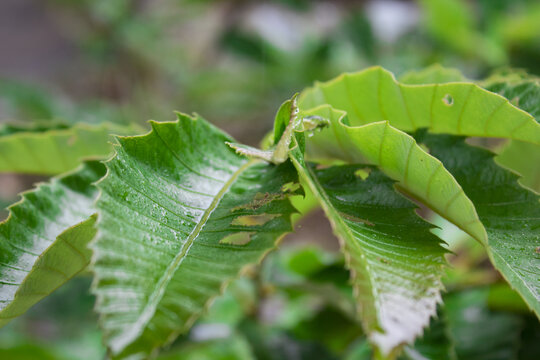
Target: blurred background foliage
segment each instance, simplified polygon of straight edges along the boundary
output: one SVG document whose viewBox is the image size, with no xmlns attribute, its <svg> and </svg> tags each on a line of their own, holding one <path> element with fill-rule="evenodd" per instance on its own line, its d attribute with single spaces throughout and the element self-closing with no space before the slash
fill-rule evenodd
<svg viewBox="0 0 540 360">
<path fill-rule="evenodd" d="M 258 1 L 134 0 L 4 0 L 0 6 L 0 42 L 3 46 L 0 61 L 0 118 L 17 120 L 58 119 L 68 122 L 80 121 L 99 122 L 105 120 L 123 122 L 172 119 L 172 109 L 189 113 L 196 111 L 213 122 L 225 127 L 242 142 L 254 143 L 270 128 L 273 112 L 285 98 L 318 80 L 326 80 L 345 71 L 353 71 L 377 64 L 398 74 L 435 63 L 458 68 L 471 78 L 479 78 L 502 66 L 522 67 L 534 74 L 540 74 L 540 2 L 533 0 L 512 0 L 326 1 L 291 0 Z"/>
<path fill-rule="evenodd" d="M 373 0 L 369 1 L 247 0 L 1 0 L 0 5 L 0 122 L 39 122 L 47 127 L 80 122 L 99 123 L 104 121 L 145 124 L 146 119 L 173 120 L 173 110 L 198 113 L 245 143 L 255 145 L 272 126 L 273 115 L 282 101 L 317 80 L 323 81 L 346 71 L 354 71 L 373 65 L 381 65 L 398 75 L 436 63 L 461 69 L 468 78 L 480 79 L 501 68 L 521 68 L 540 76 L 540 3 L 536 0 Z M 210 309 L 208 315 L 160 357 L 164 359 L 370 359 L 371 353 L 355 316 L 348 276 L 327 223 L 316 213 L 300 222 L 297 236 L 285 240 L 281 252 L 272 254 L 259 269 L 248 269 Z M 519 298 L 490 266 L 482 247 L 439 218 L 432 218 L 454 254 L 449 257 L 452 266 L 446 279 L 446 305 L 432 328 L 415 345 L 407 348 L 402 357 L 414 359 L 420 354 L 431 354 L 433 359 L 453 341 L 458 359 L 539 359 L 540 326 Z M 88 289 L 90 277 L 80 276 L 0 331 L 0 359 L 102 359 L 105 353 Z M 0 175 L 0 209 L 17 200 L 17 194 L 42 177 Z"/>
</svg>

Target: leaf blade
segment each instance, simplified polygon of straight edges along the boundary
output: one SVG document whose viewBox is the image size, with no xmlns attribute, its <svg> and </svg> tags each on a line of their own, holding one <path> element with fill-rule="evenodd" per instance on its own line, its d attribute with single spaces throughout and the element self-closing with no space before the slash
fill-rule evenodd
<svg viewBox="0 0 540 360">
<path fill-rule="evenodd" d="M 313 153 L 315 158 L 320 157 L 327 157 L 340 159 L 352 163 L 366 163 L 378 166 L 385 174 L 397 181 L 399 189 L 426 205 L 461 228 L 479 241 L 484 242 L 488 239 L 485 230 L 477 215 L 474 205 L 464 192 L 460 185 L 439 160 L 429 154 L 419 146 L 411 136 L 391 126 L 386 122 L 380 122 L 357 126 L 347 126 L 347 117 L 344 112 L 335 110 L 328 106 L 320 106 L 309 111 L 305 111 L 301 114 L 305 116 L 314 115 L 330 118 L 330 129 L 315 134 L 306 140 L 306 152 L 307 156 Z"/>
<path fill-rule="evenodd" d="M 84 158 L 105 158 L 110 155 L 112 149 L 109 140 L 110 133 L 128 134 L 136 132 L 136 128 L 128 127 L 123 127 L 108 123 L 93 125 L 80 123 L 71 127 L 59 126 L 53 126 L 49 129 L 45 128 L 37 128 L 32 131 L 20 131 L 24 128 L 4 129 L 5 135 L 0 137 L 0 172 L 10 172 L 31 174 L 56 175 L 72 170 L 78 166 Z"/>
<path fill-rule="evenodd" d="M 288 163 L 276 166 L 257 161 L 250 161 L 236 154 L 226 143 L 233 140 L 202 119 L 179 115 L 178 122 L 152 123 L 152 131 L 144 136 L 120 138 L 116 156 L 107 164 L 108 174 L 98 185 L 101 193 L 98 203 L 100 218 L 98 224 L 99 234 L 92 246 L 94 253 L 93 263 L 95 275 L 94 289 L 105 339 L 113 357 L 131 356 L 135 358 L 146 357 L 190 327 L 211 300 L 244 266 L 258 262 L 283 234 L 291 230 L 290 217 L 294 210 L 286 198 L 288 193 L 283 187 L 286 183 L 297 182 L 292 166 Z M 252 240 L 240 245 L 220 242 L 235 233 L 246 233 Z M 137 268 L 127 266 L 134 262 Z"/>
<path fill-rule="evenodd" d="M 412 342 L 422 331 L 436 311 L 436 305 L 440 300 L 441 280 L 445 251 L 440 245 L 440 240 L 428 231 L 430 226 L 413 213 L 414 205 L 394 191 L 393 181 L 374 168 L 365 180 L 355 174 L 358 167 L 336 167 L 323 170 L 315 170 L 304 162 L 301 150 L 297 147 L 291 151 L 291 158 L 301 177 L 318 199 L 341 243 L 352 278 L 354 288 L 365 331 L 383 356 L 393 357 L 403 344 Z M 411 258 L 421 266 L 412 266 Z M 350 198 L 356 197 L 354 201 L 346 201 L 346 195 Z M 415 238 L 414 247 L 410 241 Z M 378 230 L 371 230 L 372 225 Z"/>
<path fill-rule="evenodd" d="M 530 115 L 514 106 L 506 98 L 490 92 L 472 83 L 457 83 L 414 85 L 402 84 L 396 81 L 391 73 L 379 67 L 373 67 L 357 73 L 345 74 L 325 83 L 317 83 L 314 87 L 304 90 L 299 99 L 300 110 L 307 110 L 327 103 L 336 109 L 347 111 L 351 126 L 357 126 L 379 121 L 388 121 L 393 126 L 401 130 L 409 132 L 422 128 L 427 128 L 434 133 L 446 133 L 455 135 L 510 138 L 540 145 L 540 126 Z"/>
<path fill-rule="evenodd" d="M 93 205 L 97 192 L 91 184 L 104 174 L 104 166 L 96 162 L 87 162 L 76 172 L 54 179 L 49 184 L 42 184 L 35 190 L 24 193 L 22 200 L 10 207 L 10 216 L 0 224 L 0 270 L 2 295 L 0 305 L 0 326 L 4 325 L 11 319 L 23 313 L 30 307 L 87 266 L 90 256 L 85 246 L 94 234 L 93 225 L 95 218 L 88 219 L 94 212 Z"/>
<path fill-rule="evenodd" d="M 510 284 L 523 298 L 536 315 L 540 317 L 540 284 L 537 280 L 540 276 L 540 256 L 537 251 L 540 243 L 540 211 L 539 196 L 518 185 L 518 176 L 498 166 L 493 160 L 494 154 L 486 150 L 472 147 L 464 143 L 463 138 L 439 135 L 425 136 L 422 140 L 430 149 L 432 154 L 442 160 L 460 183 L 475 205 L 481 220 L 485 225 L 489 240 L 485 245 L 492 262 Z"/>
<path fill-rule="evenodd" d="M 536 144 L 527 143 L 522 141 L 513 140 L 503 148 L 496 158 L 497 163 L 518 173 L 521 175 L 519 182 L 523 185 L 539 193 L 540 193 L 540 147 Z M 496 77 L 482 84 L 484 87 L 505 97 L 514 104 L 534 117 L 540 123 L 540 81 L 535 78 L 516 81 L 502 77 L 500 79 Z"/>
</svg>

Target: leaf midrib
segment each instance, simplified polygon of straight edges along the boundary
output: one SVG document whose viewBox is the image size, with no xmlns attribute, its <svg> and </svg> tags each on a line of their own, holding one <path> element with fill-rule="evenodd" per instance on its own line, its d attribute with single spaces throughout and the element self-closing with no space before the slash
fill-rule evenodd
<svg viewBox="0 0 540 360">
<path fill-rule="evenodd" d="M 182 246 L 180 251 L 171 263 L 159 281 L 158 281 L 154 290 L 150 295 L 145 307 L 132 327 L 125 333 L 120 334 L 115 340 L 111 342 L 111 350 L 115 353 L 119 353 L 139 336 L 143 330 L 145 324 L 150 321 L 160 300 L 164 293 L 167 285 L 182 262 L 185 258 L 195 240 L 200 234 L 202 229 L 207 222 L 213 212 L 217 207 L 223 197 L 240 175 L 248 168 L 255 164 L 259 160 L 250 160 L 236 170 L 231 176 L 223 185 L 220 190 L 214 197 L 211 203 L 204 213 L 202 217 L 188 237 Z"/>
</svg>

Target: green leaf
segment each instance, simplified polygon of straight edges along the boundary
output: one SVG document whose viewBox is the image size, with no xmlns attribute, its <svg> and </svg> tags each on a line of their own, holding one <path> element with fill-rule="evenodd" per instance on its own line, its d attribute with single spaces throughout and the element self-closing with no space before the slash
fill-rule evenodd
<svg viewBox="0 0 540 360">
<path fill-rule="evenodd" d="M 443 66 L 436 64 L 418 71 L 408 71 L 399 78 L 400 83 L 412 85 L 435 84 L 454 82 L 463 82 L 468 80 L 458 69 L 441 67 Z"/>
<path fill-rule="evenodd" d="M 242 335 L 234 335 L 224 339 L 219 339 L 197 343 L 188 343 L 181 347 L 158 357 L 158 360 L 255 360 L 251 350 L 250 345 Z"/>
<path fill-rule="evenodd" d="M 525 323 L 523 329 L 521 333 L 521 344 L 519 354 L 518 356 L 519 360 L 535 360 L 540 358 L 540 342 L 537 340 L 540 339 L 540 323 L 536 317 L 530 316 L 524 319 Z"/>
<path fill-rule="evenodd" d="M 312 341 L 323 345 L 335 354 L 343 354 L 350 345 L 362 335 L 362 330 L 359 324 L 354 317 L 351 317 L 341 311 L 337 308 L 332 306 L 323 306 L 321 309 L 317 309 L 317 312 L 310 317 L 299 322 L 291 331 L 299 339 Z"/>
<path fill-rule="evenodd" d="M 463 360 L 481 360 L 485 359 L 496 360 L 507 360 L 516 359 L 520 340 L 520 333 L 523 326 L 521 318 L 515 314 L 490 311 L 487 306 L 488 292 L 484 289 L 475 289 L 463 292 L 453 293 L 444 297 L 445 305 L 444 310 L 447 318 L 450 332 L 455 341 L 455 346 L 458 359 Z"/>
<path fill-rule="evenodd" d="M 506 146 L 505 146 L 495 159 L 498 164 L 515 172 L 520 175 L 519 183 L 526 187 L 539 193 L 540 193 L 540 148 L 538 145 L 517 141 L 513 141 Z"/>
<path fill-rule="evenodd" d="M 336 360 L 336 356 L 331 353 L 325 346 L 313 341 L 307 341 L 299 339 L 290 333 L 277 331 L 269 326 L 264 326 L 264 324 L 257 323 L 247 318 L 240 326 L 239 329 L 247 339 L 252 349 L 255 358 L 259 360 L 281 360 L 285 359 L 304 360 Z"/>
<path fill-rule="evenodd" d="M 37 121 L 32 123 L 6 123 L 0 124 L 0 137 L 22 132 L 43 132 L 53 130 L 59 130 L 68 129 L 70 126 L 61 122 L 49 121 Z"/>
<path fill-rule="evenodd" d="M 67 358 L 59 355 L 58 353 L 54 351 L 48 346 L 32 343 L 24 343 L 22 344 L 18 344 L 8 348 L 0 348 L 0 356 L 5 359 L 28 360 L 33 360 L 37 359 L 44 360 L 67 360 Z"/>
<path fill-rule="evenodd" d="M 129 134 L 136 132 L 136 128 L 124 127 L 107 123 L 99 125 L 92 125 L 80 123 L 70 128 L 56 125 L 49 129 L 39 126 L 24 132 L 21 126 L 12 126 L 4 129 L 0 138 L 0 172 L 27 173 L 31 174 L 54 175 L 69 171 L 77 167 L 83 158 L 106 158 L 113 151 L 109 141 L 110 133 Z"/>
<path fill-rule="evenodd" d="M 491 65 L 505 64 L 507 56 L 501 44 L 488 36 L 486 31 L 482 32 L 478 31 L 475 17 L 476 13 L 474 10 L 478 10 L 465 0 L 419 0 L 418 4 L 422 13 L 424 22 L 430 36 L 439 41 L 445 49 L 449 47 L 459 52 L 468 57 L 472 56 Z"/>
<path fill-rule="evenodd" d="M 303 111 L 299 116 L 319 116 L 330 120 L 330 128 L 314 134 L 309 134 L 306 143 L 306 153 L 315 157 L 332 157 L 352 163 L 366 162 L 373 165 L 377 165 L 387 176 L 397 181 L 396 187 L 402 191 L 420 201 L 462 229 L 481 242 L 486 242 L 486 234 L 482 224 L 478 218 L 473 204 L 465 194 L 460 186 L 439 160 L 424 151 L 411 136 L 391 126 L 386 122 L 371 123 L 361 126 L 347 126 L 348 119 L 343 111 L 337 111 L 327 106 L 321 106 L 310 111 Z"/>
<path fill-rule="evenodd" d="M 514 312 L 517 313 L 528 313 L 529 311 L 528 307 L 519 294 L 515 291 L 505 282 L 499 282 L 501 283 L 494 284 L 489 287 L 488 305 L 492 309 L 496 309 Z"/>
<path fill-rule="evenodd" d="M 540 145 L 513 140 L 506 146 L 505 146 L 496 158 L 497 163 L 516 172 L 521 175 L 519 182 L 523 185 L 539 193 L 540 193 Z M 528 79 L 520 81 L 512 81 L 509 75 L 501 78 L 488 79 L 483 86 L 489 90 L 498 93 L 506 98 L 512 103 L 533 116 L 540 123 L 540 83 L 538 79 Z"/>
<path fill-rule="evenodd" d="M 288 158 L 288 154 L 296 120 L 298 111 L 296 101 L 297 93 L 292 98 L 284 102 L 280 107 L 276 115 L 274 123 L 274 146 L 271 146 L 269 150 L 260 150 L 249 146 L 227 142 L 228 145 L 241 155 L 259 159 L 276 164 L 284 163 Z"/>
<path fill-rule="evenodd" d="M 105 167 L 98 162 L 88 162 L 74 173 L 52 179 L 50 183 L 42 184 L 34 190 L 22 194 L 23 199 L 9 208 L 10 214 L 7 220 L 0 224 L 0 326 L 4 325 L 13 318 L 19 316 L 34 304 L 46 296 L 86 267 L 90 259 L 90 254 L 86 247 L 87 243 L 93 238 L 95 231 L 93 225 L 95 218 L 87 219 L 94 213 L 93 204 L 98 192 L 91 184 L 104 175 Z"/>
<path fill-rule="evenodd" d="M 448 328 L 448 321 L 446 313 L 440 308 L 436 317 L 431 319 L 431 322 L 428 329 L 424 332 L 423 336 L 416 341 L 413 346 L 405 346 L 403 358 L 414 360 L 434 359 L 441 360 L 457 360 L 456 356 L 453 339 Z"/>
<path fill-rule="evenodd" d="M 239 156 L 225 144 L 233 140 L 203 119 L 179 115 L 178 121 L 162 123 L 151 122 L 152 131 L 145 136 L 119 138 L 115 157 L 107 163 L 108 174 L 98 185 L 101 193 L 97 206 L 99 210 L 98 236 L 91 246 L 94 252 L 93 264 L 95 273 L 94 292 L 97 296 L 96 308 L 100 315 L 105 340 L 113 357 L 146 358 L 161 346 L 174 340 L 178 334 L 186 331 L 225 285 L 239 274 L 246 265 L 258 263 L 285 233 L 291 231 L 290 217 L 294 210 L 286 196 L 298 193 L 291 184 L 298 183 L 296 172 L 289 161 L 278 166 Z M 242 234 L 242 241 L 230 241 L 236 234 Z"/>
<path fill-rule="evenodd" d="M 436 312 L 436 305 L 440 301 L 441 279 L 445 262 L 444 257 L 445 250 L 439 245 L 441 241 L 430 232 L 430 226 L 414 213 L 415 205 L 395 192 L 393 181 L 371 166 L 368 177 L 358 175 L 358 170 L 364 170 L 365 166 L 344 166 L 318 170 L 304 161 L 302 152 L 298 146 L 291 153 L 291 158 L 302 178 L 319 201 L 341 243 L 351 275 L 355 296 L 365 331 L 383 356 L 393 357 L 404 343 L 412 343 Z"/>
<path fill-rule="evenodd" d="M 50 92 L 35 86 L 4 78 L 0 78 L 0 96 L 7 111 L 3 116 L 34 119 L 50 119 L 60 113 L 64 104 L 60 103 Z"/>
<path fill-rule="evenodd" d="M 434 133 L 444 133 L 456 135 L 509 138 L 540 145 L 540 126 L 532 116 L 514 106 L 504 97 L 490 92 L 472 83 L 457 83 L 422 85 L 408 85 L 397 82 L 391 73 L 379 67 L 375 67 L 353 74 L 344 74 L 326 83 L 317 83 L 314 87 L 306 89 L 301 95 L 299 101 L 300 110 L 307 110 L 325 104 L 347 112 L 351 127 L 386 120 L 393 126 L 401 130 L 410 132 L 422 128 L 427 128 Z"/>
<path fill-rule="evenodd" d="M 510 284 L 524 299 L 531 309 L 540 317 L 540 231 L 540 209 L 539 196 L 521 187 L 517 182 L 518 178 L 515 174 L 496 165 L 493 159 L 494 154 L 486 150 L 469 146 L 459 137 L 436 135 L 426 135 L 420 140 L 430 148 L 430 153 L 443 161 L 448 169 L 459 182 L 476 207 L 479 217 L 486 229 L 488 236 L 486 247 L 492 262 Z"/>
</svg>

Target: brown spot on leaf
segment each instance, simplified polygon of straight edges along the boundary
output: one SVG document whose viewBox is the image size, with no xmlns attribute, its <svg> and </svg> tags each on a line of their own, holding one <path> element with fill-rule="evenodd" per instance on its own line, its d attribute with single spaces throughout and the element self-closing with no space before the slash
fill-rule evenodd
<svg viewBox="0 0 540 360">
<path fill-rule="evenodd" d="M 252 210 L 256 210 L 261 207 L 273 201 L 278 200 L 284 199 L 285 195 L 282 193 L 277 194 L 275 193 L 256 193 L 256 194 L 251 202 L 234 207 L 231 210 L 231 212 L 244 209 Z"/>
<path fill-rule="evenodd" d="M 344 218 L 344 219 L 355 222 L 362 223 L 369 226 L 375 226 L 375 224 L 366 219 L 362 219 L 346 213 L 341 212 L 338 214 Z"/>
<path fill-rule="evenodd" d="M 255 234 L 252 232 L 240 232 L 225 237 L 225 238 L 221 239 L 219 243 L 221 244 L 238 245 L 244 245 L 248 244 L 251 240 L 251 235 Z"/>
<path fill-rule="evenodd" d="M 248 215 L 240 216 L 234 219 L 231 223 L 231 225 L 250 226 L 260 226 L 265 224 L 275 218 L 281 216 L 278 214 L 259 214 L 255 215 Z"/>
</svg>

